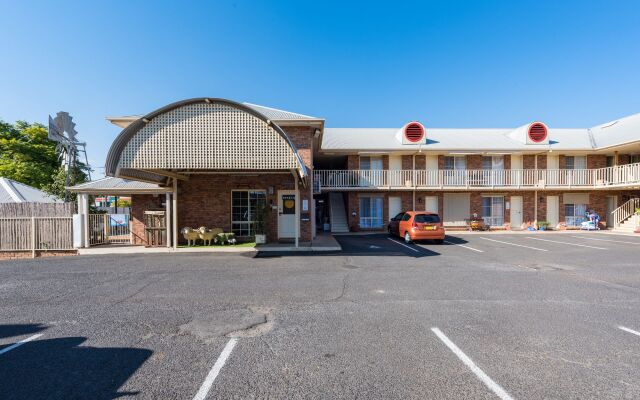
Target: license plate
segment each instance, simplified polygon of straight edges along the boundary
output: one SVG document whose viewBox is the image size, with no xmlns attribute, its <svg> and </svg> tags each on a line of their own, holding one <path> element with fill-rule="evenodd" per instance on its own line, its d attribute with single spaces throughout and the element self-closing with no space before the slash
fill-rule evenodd
<svg viewBox="0 0 640 400">
<path fill-rule="evenodd" d="M 435 226 L 426 226 L 425 225 L 424 230 L 435 230 Z"/>
</svg>

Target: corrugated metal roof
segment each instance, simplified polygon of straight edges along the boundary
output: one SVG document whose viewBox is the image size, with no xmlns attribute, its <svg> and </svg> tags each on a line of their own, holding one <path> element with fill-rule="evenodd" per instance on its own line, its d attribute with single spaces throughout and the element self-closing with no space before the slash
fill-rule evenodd
<svg viewBox="0 0 640 400">
<path fill-rule="evenodd" d="M 27 185 L 4 177 L 0 177 L 0 203 L 24 203 L 28 202 L 47 203 L 54 203 L 63 202 L 56 198 L 40 190 Z"/>
<path fill-rule="evenodd" d="M 76 185 L 68 189 L 74 192 L 82 192 L 87 191 L 89 192 L 104 191 L 104 194 L 109 194 L 109 191 L 114 191 L 123 192 L 128 190 L 133 192 L 138 191 L 165 191 L 169 189 L 163 188 L 156 184 L 112 177 L 107 177 L 105 178 L 77 185 Z"/>
<path fill-rule="evenodd" d="M 251 108 L 267 117 L 269 119 L 274 121 L 295 120 L 323 120 L 319 118 L 283 110 L 268 107 L 244 102 L 243 104 Z"/>
<path fill-rule="evenodd" d="M 315 117 L 278 109 L 245 102 L 244 105 L 262 114 L 267 118 L 274 121 L 297 121 L 302 120 L 323 121 L 323 119 Z M 125 128 L 135 121 L 143 117 L 145 115 L 128 115 L 126 116 L 109 116 L 105 118 L 112 123 L 120 127 Z"/>
<path fill-rule="evenodd" d="M 423 150 L 449 151 L 478 150 L 498 151 L 515 150 L 519 151 L 556 149 L 561 150 L 592 150 L 588 129 L 549 129 L 550 145 L 529 145 L 513 139 L 509 135 L 514 129 L 430 129 L 426 127 L 427 143 L 424 145 L 406 145 L 402 143 L 402 130 L 398 128 L 325 128 L 321 147 L 323 151 L 340 150 L 377 151 L 390 151 L 413 150 L 419 147 Z"/>
<path fill-rule="evenodd" d="M 591 132 L 593 135 L 597 147 L 608 147 L 638 141 L 640 141 L 640 113 L 638 113 L 591 128 Z"/>
</svg>

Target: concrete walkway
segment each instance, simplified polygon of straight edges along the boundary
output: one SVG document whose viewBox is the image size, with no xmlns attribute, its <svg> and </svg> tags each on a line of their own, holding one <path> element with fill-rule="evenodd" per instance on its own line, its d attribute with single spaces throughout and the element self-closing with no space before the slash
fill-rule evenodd
<svg viewBox="0 0 640 400">
<path fill-rule="evenodd" d="M 207 246 L 181 247 L 177 249 L 165 247 L 147 247 L 135 245 L 104 245 L 87 248 L 78 249 L 78 255 L 100 255 L 123 254 L 175 253 L 238 253 L 255 252 L 259 251 L 263 252 L 278 251 L 276 252 L 291 251 L 340 251 L 341 247 L 335 239 L 330 234 L 320 234 L 311 242 L 301 242 L 297 248 L 291 243 L 275 243 L 263 245 L 259 245 L 255 247 L 225 246 L 205 247 Z"/>
</svg>

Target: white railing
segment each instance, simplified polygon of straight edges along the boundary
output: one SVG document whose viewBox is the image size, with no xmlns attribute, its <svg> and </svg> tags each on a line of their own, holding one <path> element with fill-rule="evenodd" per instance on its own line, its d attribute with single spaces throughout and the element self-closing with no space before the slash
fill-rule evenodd
<svg viewBox="0 0 640 400">
<path fill-rule="evenodd" d="M 640 198 L 632 198 L 612 212 L 613 215 L 614 227 L 619 227 L 623 221 L 627 220 L 627 219 L 635 214 L 636 209 L 640 208 Z"/>
<path fill-rule="evenodd" d="M 73 221 L 72 217 L 6 217 L 0 219 L 0 251 L 31 251 L 35 257 L 35 251 L 46 250 L 53 251 L 73 249 Z"/>
<path fill-rule="evenodd" d="M 563 169 L 543 170 L 525 169 L 515 170 L 511 169 L 503 170 L 318 170 L 314 171 L 314 184 L 320 189 L 358 189 L 362 188 L 389 189 L 414 188 L 427 189 L 450 188 L 580 188 L 584 189 L 608 187 L 622 187 L 634 185 L 640 185 L 640 163 L 620 166 L 596 169 L 583 169 L 571 170 Z"/>
</svg>

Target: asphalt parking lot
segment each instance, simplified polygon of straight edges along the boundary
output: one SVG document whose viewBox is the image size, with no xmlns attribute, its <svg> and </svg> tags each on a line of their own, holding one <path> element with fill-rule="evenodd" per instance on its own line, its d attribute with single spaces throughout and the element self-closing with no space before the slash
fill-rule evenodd
<svg viewBox="0 0 640 400">
<path fill-rule="evenodd" d="M 2 399 L 130 399 L 243 399 L 247 398 L 430 399 L 638 399 L 640 392 L 640 237 L 593 233 L 449 235 L 443 245 L 426 242 L 408 245 L 387 235 L 337 236 L 344 251 L 325 254 L 164 254 L 75 257 L 0 262 L 0 391 Z"/>
</svg>

